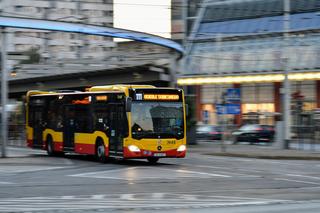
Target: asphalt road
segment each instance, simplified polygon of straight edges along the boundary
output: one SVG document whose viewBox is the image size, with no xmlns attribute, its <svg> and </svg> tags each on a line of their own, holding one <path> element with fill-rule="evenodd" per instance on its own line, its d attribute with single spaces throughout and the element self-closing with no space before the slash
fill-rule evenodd
<svg viewBox="0 0 320 213">
<path fill-rule="evenodd" d="M 151 165 L 142 160 L 119 161 L 113 160 L 106 164 L 102 164 L 89 157 L 74 155 L 68 155 L 64 157 L 48 157 L 45 152 L 19 148 L 9 148 L 11 157 L 6 159 L 0 159 L 0 212 L 131 212 L 169 212 L 218 212 L 247 212 L 282 212 L 319 212 L 320 206 L 320 165 L 318 161 L 269 160 L 207 156 L 191 150 L 185 159 L 161 159 L 157 165 Z"/>
</svg>

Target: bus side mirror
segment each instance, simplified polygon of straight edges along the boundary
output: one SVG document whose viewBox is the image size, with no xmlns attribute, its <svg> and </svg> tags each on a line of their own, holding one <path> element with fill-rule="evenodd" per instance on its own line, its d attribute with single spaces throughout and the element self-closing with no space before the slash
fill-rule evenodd
<svg viewBox="0 0 320 213">
<path fill-rule="evenodd" d="M 189 114 L 189 108 L 188 104 L 185 104 L 185 108 L 186 116 L 190 115 Z"/>
<path fill-rule="evenodd" d="M 131 112 L 132 102 L 132 98 L 130 97 L 126 97 L 125 104 L 125 108 L 126 112 Z"/>
</svg>

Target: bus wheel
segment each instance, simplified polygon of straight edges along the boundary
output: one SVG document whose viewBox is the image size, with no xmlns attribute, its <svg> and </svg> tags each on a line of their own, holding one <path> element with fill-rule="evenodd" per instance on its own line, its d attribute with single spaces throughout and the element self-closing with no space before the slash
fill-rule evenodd
<svg viewBox="0 0 320 213">
<path fill-rule="evenodd" d="M 100 140 L 96 143 L 96 157 L 99 162 L 105 163 L 107 159 L 106 154 L 104 143 Z"/>
<path fill-rule="evenodd" d="M 51 136 L 47 137 L 47 154 L 50 156 L 55 156 L 55 154 L 53 144 L 52 138 L 50 137 Z"/>
<path fill-rule="evenodd" d="M 153 158 L 149 157 L 151 158 L 147 158 L 148 162 L 152 164 L 156 164 L 158 162 L 159 158 L 157 158 L 151 157 Z"/>
</svg>

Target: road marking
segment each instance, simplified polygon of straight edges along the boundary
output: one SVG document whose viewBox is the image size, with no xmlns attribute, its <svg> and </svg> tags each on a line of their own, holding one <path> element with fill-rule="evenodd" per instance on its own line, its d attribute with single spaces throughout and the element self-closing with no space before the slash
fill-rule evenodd
<svg viewBox="0 0 320 213">
<path fill-rule="evenodd" d="M 266 172 L 263 170 L 259 170 L 247 169 L 236 167 L 238 168 L 232 168 L 230 169 L 237 170 L 245 172 L 257 173 Z M 181 164 L 184 166 L 189 166 L 202 167 L 206 168 L 223 169 L 227 169 L 226 167 L 212 166 L 197 165 L 191 164 Z M 241 173 L 236 173 L 230 172 L 230 174 L 233 174 L 236 175 Z M 227 173 L 229 172 L 220 171 L 223 173 Z M 247 174 L 242 174 L 245 175 L 252 176 L 248 174 Z M 259 177 L 261 176 L 256 176 L 252 175 L 254 177 Z"/>
<path fill-rule="evenodd" d="M 132 167 L 130 168 L 125 168 L 117 169 L 113 169 L 105 171 L 90 172 L 77 174 L 72 175 L 68 175 L 74 177 L 78 177 L 93 176 L 101 174 L 102 172 L 105 173 L 110 173 L 120 171 L 129 170 L 131 170 L 136 167 Z"/>
<path fill-rule="evenodd" d="M 273 180 L 280 180 L 292 182 L 305 183 L 307 184 L 320 185 L 320 183 L 305 181 L 296 180 L 281 178 L 276 178 Z"/>
<path fill-rule="evenodd" d="M 43 197 L 8 198 L 0 199 L 0 212 L 23 212 L 30 211 L 69 210 L 108 210 L 106 209 L 121 210 L 133 209 L 137 210 L 146 209 L 152 210 L 154 209 L 193 208 L 220 207 L 229 206 L 254 205 L 262 205 L 279 203 L 292 202 L 285 200 L 278 200 L 254 198 L 221 196 L 204 194 L 190 194 L 168 193 L 139 193 L 137 194 L 130 194 L 82 195 L 59 196 Z"/>
<path fill-rule="evenodd" d="M 51 167 L 45 166 L 14 166 L 10 165 L 12 166 L 0 166 L 0 173 L 14 173 L 12 174 L 27 172 L 34 172 L 43 171 L 54 170 L 68 168 L 66 167 L 61 167 L 55 166 Z"/>
<path fill-rule="evenodd" d="M 320 180 L 320 177 L 309 176 L 305 175 L 293 174 L 286 174 L 287 176 L 300 177 L 312 179 Z"/>
<path fill-rule="evenodd" d="M 134 194 L 124 194 L 120 196 L 120 199 L 123 200 L 131 200 L 129 201 L 133 200 L 137 200 L 134 198 Z"/>
<path fill-rule="evenodd" d="M 256 159 L 259 160 L 259 161 L 264 163 L 275 164 L 285 165 L 298 166 L 305 166 L 305 164 L 295 163 L 289 162 L 291 163 L 282 162 L 281 160 L 275 161 L 277 160 L 270 160 Z"/>
<path fill-rule="evenodd" d="M 231 176 L 219 174 L 210 173 L 200 172 L 185 170 L 179 169 L 174 171 L 185 173 L 198 174 L 202 175 L 206 175 L 216 177 L 231 177 Z M 171 169 L 167 169 L 165 170 L 169 170 Z"/>
<path fill-rule="evenodd" d="M 227 161 L 233 161 L 234 163 L 235 159 L 238 161 L 251 162 L 255 161 L 254 162 L 264 163 L 277 164 L 289 165 L 296 166 L 305 166 L 304 164 L 298 163 L 287 162 L 283 162 L 283 160 L 276 160 L 254 159 L 247 159 L 236 157 L 232 157 L 214 156 L 208 156 L 210 157 L 206 157 L 206 158 L 218 160 Z M 203 155 L 199 154 L 198 154 L 197 158 L 203 159 Z M 320 166 L 319 164 L 318 166 Z M 195 159 L 195 156 L 194 157 Z"/>
<path fill-rule="evenodd" d="M 245 177 L 261 177 L 261 176 L 246 174 L 234 172 L 224 171 L 217 171 L 220 173 L 224 173 L 232 175 L 240 176 Z M 225 171 L 226 167 L 209 166 L 203 165 L 197 165 L 193 164 L 191 165 L 187 164 L 183 164 L 183 166 L 187 166 L 198 167 L 204 168 L 219 169 L 224 169 Z M 246 171 L 248 171 L 247 169 Z"/>
<path fill-rule="evenodd" d="M 139 180 L 162 179 L 171 180 L 175 180 L 178 178 L 210 178 L 214 177 L 223 178 L 228 178 L 232 176 L 227 175 L 212 173 L 200 172 L 180 169 L 180 170 L 173 169 L 157 168 L 155 171 L 154 167 L 129 167 L 131 168 L 126 168 L 94 172 L 74 174 L 68 176 L 75 177 L 97 178 L 108 179 L 124 180 L 128 181 Z M 165 170 L 167 172 L 161 172 Z"/>
<path fill-rule="evenodd" d="M 248 162 L 255 161 L 252 159 L 245 159 L 237 157 L 225 157 L 213 156 L 215 157 L 209 156 L 211 157 L 206 157 L 208 158 L 217 160 L 228 161 L 232 161 L 234 162 L 236 158 L 237 161 L 241 161 Z M 203 157 L 202 158 L 203 160 Z"/>
<path fill-rule="evenodd" d="M 153 199 L 160 199 L 164 198 L 165 194 L 166 193 L 153 193 L 152 196 Z"/>
<path fill-rule="evenodd" d="M 5 185 L 10 185 L 15 183 L 10 182 L 0 181 L 0 184 Z"/>
<path fill-rule="evenodd" d="M 100 195 L 102 194 L 98 195 L 93 195 L 92 194 L 91 199 L 104 199 L 105 197 L 105 195 Z"/>
</svg>

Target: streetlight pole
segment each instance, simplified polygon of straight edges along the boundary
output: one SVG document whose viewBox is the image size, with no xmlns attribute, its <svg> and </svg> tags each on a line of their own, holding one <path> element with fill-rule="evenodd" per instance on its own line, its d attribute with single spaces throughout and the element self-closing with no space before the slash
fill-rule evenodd
<svg viewBox="0 0 320 213">
<path fill-rule="evenodd" d="M 187 44 L 188 30 L 188 2 L 187 0 L 183 0 L 182 3 L 182 12 L 181 17 L 183 21 L 183 34 L 182 43 L 184 48 L 186 48 Z"/>
<path fill-rule="evenodd" d="M 289 72 L 289 62 L 288 51 L 286 51 L 286 55 L 284 59 L 283 58 L 284 72 L 284 80 L 283 84 L 284 91 L 283 104 L 283 119 L 284 125 L 283 124 L 284 132 L 284 133 L 283 148 L 288 150 L 291 137 L 291 124 L 290 120 L 291 116 L 291 107 L 290 84 L 288 76 Z M 288 46 L 289 35 L 290 27 L 290 0 L 284 0 L 284 18 L 283 22 L 284 32 L 284 36 L 285 50 Z"/>
<path fill-rule="evenodd" d="M 6 65 L 7 60 L 6 55 L 7 57 L 7 52 L 6 48 L 7 44 L 7 37 L 6 33 L 5 28 L 2 28 L 1 43 L 1 94 L 1 103 L 2 107 L 1 114 L 1 136 L 2 142 L 1 157 L 4 158 L 6 157 L 6 145 L 8 137 L 7 112 L 6 108 L 7 102 L 7 94 L 8 90 L 7 79 L 8 75 L 7 70 L 7 63 Z"/>
</svg>

